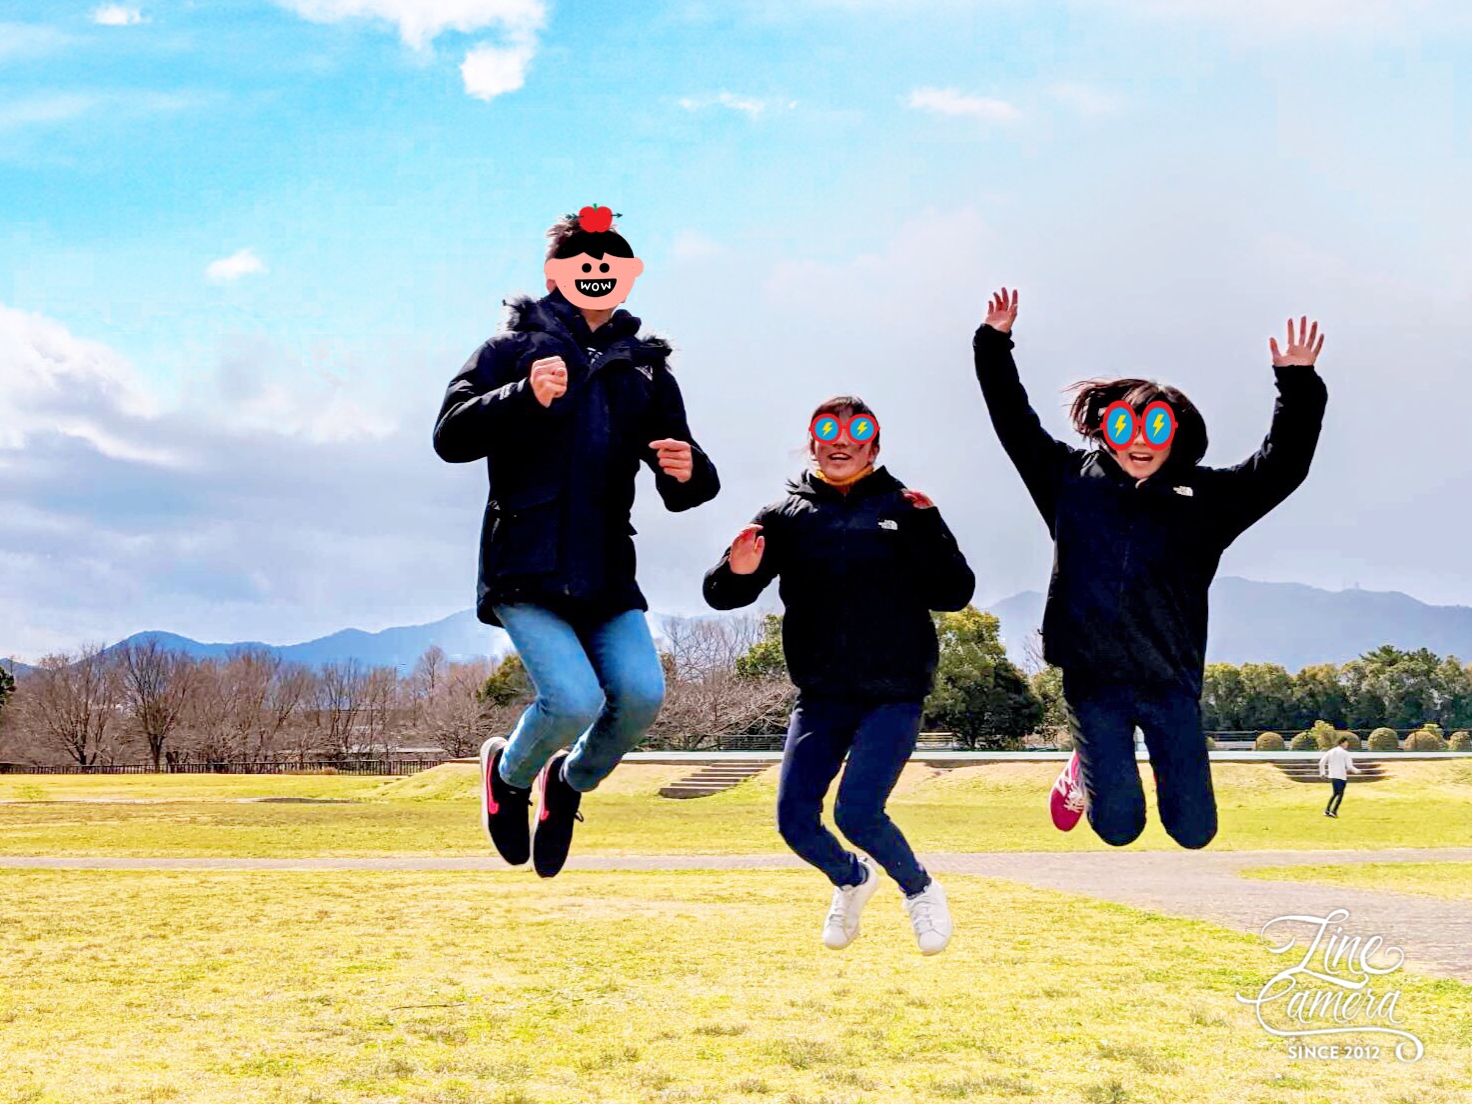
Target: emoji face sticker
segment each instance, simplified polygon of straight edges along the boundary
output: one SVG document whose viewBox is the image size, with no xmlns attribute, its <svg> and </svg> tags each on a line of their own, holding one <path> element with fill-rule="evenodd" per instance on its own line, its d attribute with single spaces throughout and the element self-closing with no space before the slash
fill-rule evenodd
<svg viewBox="0 0 1472 1104">
<path fill-rule="evenodd" d="M 612 310 L 627 298 L 644 267 L 622 236 L 612 229 L 612 209 L 595 205 L 582 208 L 578 216 L 567 216 L 576 223 L 576 230 L 565 238 L 552 257 L 545 262 L 544 271 L 549 291 L 555 288 L 574 306 L 594 310 Z"/>
</svg>

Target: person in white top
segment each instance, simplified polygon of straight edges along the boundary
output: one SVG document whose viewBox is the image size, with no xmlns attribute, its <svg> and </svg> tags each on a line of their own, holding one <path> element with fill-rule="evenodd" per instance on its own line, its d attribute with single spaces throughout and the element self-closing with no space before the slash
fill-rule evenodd
<svg viewBox="0 0 1472 1104">
<path fill-rule="evenodd" d="M 1341 738 L 1336 746 L 1322 756 L 1318 765 L 1319 776 L 1327 776 L 1331 781 L 1333 791 L 1325 811 L 1326 816 L 1337 818 L 1338 810 L 1344 795 L 1348 773 L 1363 773 L 1354 765 L 1351 753 L 1347 750 L 1348 738 Z"/>
</svg>

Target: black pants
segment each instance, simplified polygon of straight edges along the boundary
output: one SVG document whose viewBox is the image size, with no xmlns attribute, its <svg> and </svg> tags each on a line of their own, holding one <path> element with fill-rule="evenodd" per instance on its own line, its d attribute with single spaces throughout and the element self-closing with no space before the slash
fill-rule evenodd
<svg viewBox="0 0 1472 1104">
<path fill-rule="evenodd" d="M 1333 791 L 1326 808 L 1326 812 L 1337 814 L 1344 795 L 1347 779 L 1331 779 Z"/>
<path fill-rule="evenodd" d="M 921 892 L 930 881 L 901 832 L 884 810 L 888 798 L 916 744 L 921 718 L 921 702 L 858 703 L 801 697 L 794 710 L 787 735 L 778 792 L 777 815 L 779 833 L 796 854 L 826 874 L 835 887 L 857 885 L 863 876 L 855 858 L 821 822 L 823 800 L 847 755 L 848 759 L 834 807 L 834 822 L 847 839 L 874 858 L 909 896 Z"/>
<path fill-rule="evenodd" d="M 1139 688 L 1124 684 L 1093 684 L 1070 678 L 1065 671 L 1064 692 L 1073 739 L 1079 754 L 1082 780 L 1088 796 L 1088 818 L 1096 834 L 1110 845 L 1121 846 L 1134 841 L 1143 830 L 1146 816 L 1145 800 L 1134 750 L 1134 730 L 1142 730 L 1156 782 L 1157 801 L 1164 828 L 1177 843 L 1190 849 L 1205 847 L 1217 833 L 1217 815 L 1198 696 L 1170 686 Z"/>
</svg>

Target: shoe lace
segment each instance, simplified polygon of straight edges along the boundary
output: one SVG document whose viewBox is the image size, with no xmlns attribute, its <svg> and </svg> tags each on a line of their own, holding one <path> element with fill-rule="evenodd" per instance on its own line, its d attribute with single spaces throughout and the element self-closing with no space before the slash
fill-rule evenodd
<svg viewBox="0 0 1472 1104">
<path fill-rule="evenodd" d="M 1064 804 L 1066 809 L 1075 812 L 1083 812 L 1086 807 L 1086 794 L 1082 787 L 1074 786 L 1066 794 Z"/>
<path fill-rule="evenodd" d="M 921 896 L 910 902 L 910 912 L 912 924 L 916 931 L 935 931 L 936 927 L 931 909 L 931 902 L 927 897 Z"/>
</svg>

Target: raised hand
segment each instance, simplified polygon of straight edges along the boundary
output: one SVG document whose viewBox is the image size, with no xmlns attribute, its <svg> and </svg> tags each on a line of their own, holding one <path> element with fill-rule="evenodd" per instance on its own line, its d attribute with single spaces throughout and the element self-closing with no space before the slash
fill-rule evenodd
<svg viewBox="0 0 1472 1104">
<path fill-rule="evenodd" d="M 1303 316 L 1296 333 L 1293 320 L 1287 319 L 1287 351 L 1281 351 L 1275 337 L 1269 339 L 1274 367 L 1291 366 L 1313 366 L 1324 342 L 1324 336 L 1319 333 L 1317 320 L 1309 326 L 1307 316 Z"/>
<path fill-rule="evenodd" d="M 901 495 L 917 509 L 929 509 L 934 508 L 934 503 L 927 495 L 922 492 L 910 489 L 904 489 Z"/>
<path fill-rule="evenodd" d="M 658 463 L 662 471 L 682 483 L 688 481 L 693 473 L 693 463 L 691 443 L 675 439 L 661 439 L 650 443 L 650 447 L 656 450 Z"/>
<path fill-rule="evenodd" d="M 740 531 L 730 547 L 728 563 L 730 569 L 734 574 L 747 575 L 754 573 L 760 565 L 764 549 L 764 538 L 761 534 L 762 525 L 751 522 Z"/>
<path fill-rule="evenodd" d="M 1018 311 L 1018 293 L 1015 289 L 1010 292 L 1003 287 L 999 292 L 993 295 L 989 303 L 985 324 L 1005 333 L 1009 333 L 1016 319 Z"/>
<path fill-rule="evenodd" d="M 556 356 L 533 361 L 528 378 L 535 397 L 544 407 L 548 407 L 553 400 L 565 394 L 567 387 L 567 372 L 565 364 L 561 357 Z"/>
</svg>

